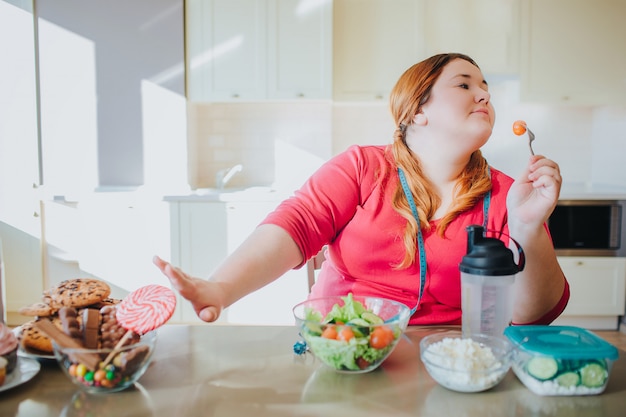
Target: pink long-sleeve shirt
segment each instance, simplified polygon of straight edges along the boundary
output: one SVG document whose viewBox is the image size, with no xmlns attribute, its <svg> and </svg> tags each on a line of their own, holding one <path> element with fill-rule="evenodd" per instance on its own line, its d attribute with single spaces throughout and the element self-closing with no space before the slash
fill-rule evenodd
<svg viewBox="0 0 626 417">
<path fill-rule="evenodd" d="M 328 161 L 291 197 L 279 205 L 262 223 L 279 225 L 288 232 L 301 250 L 305 260 L 317 254 L 323 246 L 327 245 L 326 259 L 309 296 L 345 295 L 350 292 L 358 295 L 384 297 L 399 301 L 411 308 L 417 308 L 410 321 L 410 325 L 429 324 L 461 324 L 461 300 L 459 263 L 466 252 L 467 239 L 466 226 L 483 224 L 483 203 L 480 199 L 473 207 L 450 223 L 443 238 L 436 233 L 437 220 L 431 222 L 432 230 L 423 233 L 427 265 L 426 281 L 421 301 L 417 304 L 420 287 L 420 268 L 418 262 L 406 269 L 393 268 L 404 258 L 403 234 L 407 221 L 395 211 L 390 200 L 399 184 L 397 169 L 390 156 L 385 154 L 385 146 L 352 146 L 346 151 Z M 487 229 L 508 233 L 507 221 L 506 196 L 513 180 L 498 170 L 491 168 L 492 190 L 488 216 Z M 549 323 L 563 311 L 569 297 L 568 285 L 559 304 L 538 322 Z"/>
</svg>

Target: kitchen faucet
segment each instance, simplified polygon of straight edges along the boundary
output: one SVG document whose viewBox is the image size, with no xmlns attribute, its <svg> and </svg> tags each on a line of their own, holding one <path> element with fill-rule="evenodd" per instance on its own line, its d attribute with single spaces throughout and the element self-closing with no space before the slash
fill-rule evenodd
<svg viewBox="0 0 626 417">
<path fill-rule="evenodd" d="M 216 174 L 216 185 L 218 189 L 223 189 L 225 186 L 232 178 L 235 174 L 242 171 L 243 167 L 240 163 L 232 167 L 220 170 Z"/>
</svg>

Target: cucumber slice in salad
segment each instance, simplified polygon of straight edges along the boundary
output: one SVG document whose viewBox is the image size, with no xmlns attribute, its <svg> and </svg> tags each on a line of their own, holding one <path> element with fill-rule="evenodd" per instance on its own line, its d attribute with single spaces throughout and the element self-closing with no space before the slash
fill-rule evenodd
<svg viewBox="0 0 626 417">
<path fill-rule="evenodd" d="M 539 356 L 535 356 L 528 361 L 526 367 L 527 373 L 533 377 L 539 380 L 543 381 L 548 380 L 554 378 L 557 374 L 559 370 L 559 366 L 557 361 L 550 357 Z"/>
<path fill-rule="evenodd" d="M 377 315 L 371 312 L 367 311 L 366 311 L 361 314 L 361 319 L 363 319 L 367 321 L 367 322 L 376 325 L 385 323 L 384 322 L 382 318 L 381 318 Z"/>
</svg>

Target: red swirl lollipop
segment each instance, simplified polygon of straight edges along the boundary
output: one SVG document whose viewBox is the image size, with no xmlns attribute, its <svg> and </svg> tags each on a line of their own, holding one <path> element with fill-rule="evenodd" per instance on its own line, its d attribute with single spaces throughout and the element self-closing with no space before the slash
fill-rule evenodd
<svg viewBox="0 0 626 417">
<path fill-rule="evenodd" d="M 174 292 L 169 288 L 159 285 L 152 284 L 140 288 L 134 291 L 126 297 L 117 305 L 116 312 L 116 318 L 119 324 L 128 331 L 126 332 L 106 358 L 102 366 L 104 368 L 112 360 L 116 353 L 134 333 L 142 335 L 159 327 L 169 320 L 174 311 L 176 304 L 176 297 Z"/>
<path fill-rule="evenodd" d="M 118 323 L 127 330 L 131 330 L 137 334 L 142 335 L 159 327 L 169 320 L 173 313 L 176 305 L 176 297 L 174 292 L 169 288 L 159 285 L 152 284 L 137 289 L 122 300 L 117 307 L 116 316 Z"/>
</svg>

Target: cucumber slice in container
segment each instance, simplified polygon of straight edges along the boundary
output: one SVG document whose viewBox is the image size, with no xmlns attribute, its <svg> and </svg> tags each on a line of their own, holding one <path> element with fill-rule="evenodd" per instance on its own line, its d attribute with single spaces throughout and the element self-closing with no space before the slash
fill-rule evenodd
<svg viewBox="0 0 626 417">
<path fill-rule="evenodd" d="M 592 388 L 602 387 L 605 384 L 608 377 L 608 372 L 605 366 L 599 363 L 594 361 L 589 363 L 585 365 L 580 369 L 581 381 L 583 385 Z"/>
<path fill-rule="evenodd" d="M 574 387 L 579 385 L 581 380 L 580 376 L 577 372 L 569 371 L 561 374 L 556 378 L 556 382 L 561 386 L 566 387 Z"/>
<path fill-rule="evenodd" d="M 554 358 L 542 356 L 535 356 L 528 361 L 526 367 L 527 373 L 534 378 L 542 381 L 549 380 L 555 377 L 559 371 L 559 367 L 558 362 Z"/>
</svg>

